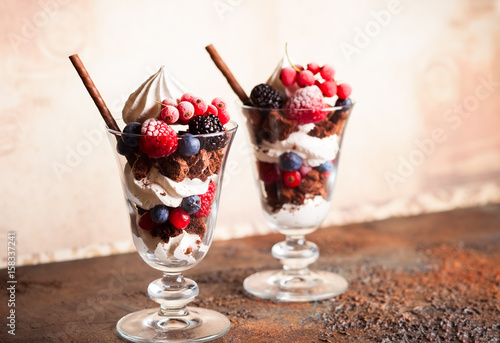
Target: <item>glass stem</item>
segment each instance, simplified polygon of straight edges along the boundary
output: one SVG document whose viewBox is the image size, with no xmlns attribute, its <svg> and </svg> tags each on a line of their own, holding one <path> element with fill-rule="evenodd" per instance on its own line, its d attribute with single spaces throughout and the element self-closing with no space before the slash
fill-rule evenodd
<svg viewBox="0 0 500 343">
<path fill-rule="evenodd" d="M 297 276 L 309 274 L 308 266 L 317 260 L 319 256 L 319 251 L 317 245 L 306 240 L 304 235 L 287 235 L 285 241 L 275 244 L 272 249 L 273 257 L 279 259 L 283 266 L 285 274 L 292 276 Z"/>
<path fill-rule="evenodd" d="M 186 316 L 188 313 L 187 304 L 195 299 L 199 292 L 198 286 L 193 280 L 184 278 L 182 272 L 172 273 L 164 272 L 163 277 L 150 283 L 148 287 L 148 294 L 152 300 L 160 304 L 159 314 L 163 316 L 167 316 L 171 317 L 176 316 Z"/>
</svg>

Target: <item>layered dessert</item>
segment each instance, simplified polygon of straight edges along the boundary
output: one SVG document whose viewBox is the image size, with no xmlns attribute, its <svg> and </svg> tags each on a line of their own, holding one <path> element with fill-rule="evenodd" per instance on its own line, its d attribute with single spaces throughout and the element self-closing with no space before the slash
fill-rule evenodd
<svg viewBox="0 0 500 343">
<path fill-rule="evenodd" d="M 208 249 L 207 227 L 210 220 L 215 220 L 215 216 L 211 216 L 214 199 L 229 137 L 225 132 L 224 125 L 230 120 L 225 101 L 217 97 L 210 103 L 191 94 L 162 67 L 159 71 L 143 83 L 128 99 L 123 109 L 122 115 L 125 126 L 117 143 L 117 152 L 127 158 L 124 168 L 124 188 L 132 213 L 134 242 L 140 254 L 148 257 L 146 261 L 150 260 L 167 266 L 192 264 L 200 259 Z"/>
<path fill-rule="evenodd" d="M 306 68 L 296 64 L 292 64 L 286 55 L 278 66 L 268 81 L 253 88 L 247 103 L 243 107 L 255 154 L 264 210 L 268 222 L 277 229 L 317 227 L 326 216 L 331 206 L 331 197 L 336 171 L 336 161 L 340 148 L 340 141 L 345 124 L 352 108 L 350 84 L 335 80 L 335 69 L 329 64 L 320 66 L 316 63 L 309 63 Z"/>
</svg>

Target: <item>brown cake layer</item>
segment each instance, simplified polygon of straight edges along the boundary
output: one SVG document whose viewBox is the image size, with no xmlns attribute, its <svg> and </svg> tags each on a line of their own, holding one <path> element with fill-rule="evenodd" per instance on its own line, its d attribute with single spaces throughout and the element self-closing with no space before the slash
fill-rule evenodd
<svg viewBox="0 0 500 343">
<path fill-rule="evenodd" d="M 301 182 L 298 187 L 291 188 L 286 186 L 281 181 L 273 184 L 265 184 L 265 192 L 267 196 L 265 199 L 267 203 L 271 208 L 273 212 L 277 212 L 285 204 L 303 205 L 306 199 L 318 195 L 326 199 L 327 191 L 326 187 L 329 175 L 328 173 L 321 173 L 313 168 L 306 176 L 302 178 Z"/>
</svg>

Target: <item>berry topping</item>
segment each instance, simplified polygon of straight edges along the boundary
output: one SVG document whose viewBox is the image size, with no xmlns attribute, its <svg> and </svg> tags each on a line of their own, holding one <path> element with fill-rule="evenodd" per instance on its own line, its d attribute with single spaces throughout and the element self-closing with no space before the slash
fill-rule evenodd
<svg viewBox="0 0 500 343">
<path fill-rule="evenodd" d="M 169 212 L 168 208 L 164 205 L 160 204 L 161 205 L 157 205 L 150 210 L 150 216 L 153 222 L 160 224 L 166 222 L 169 216 Z"/>
<path fill-rule="evenodd" d="M 223 132 L 224 128 L 219 118 L 214 115 L 210 114 L 208 115 L 200 116 L 196 116 L 189 121 L 189 133 L 194 134 L 208 134 L 212 133 Z M 202 144 L 204 149 L 211 151 L 219 149 L 225 146 L 227 142 L 228 138 L 226 134 L 217 135 L 206 137 L 200 137 L 200 141 Z"/>
<path fill-rule="evenodd" d="M 324 99 L 321 91 L 316 85 L 298 89 L 285 105 L 287 110 L 285 114 L 289 120 L 294 120 L 297 124 L 315 123 L 320 121 L 326 117 L 327 111 L 322 110 L 324 107 Z"/>
<path fill-rule="evenodd" d="M 328 80 L 321 84 L 320 85 L 319 87 L 325 97 L 332 97 L 336 95 L 337 91 L 337 86 L 335 82 L 331 80 Z"/>
<path fill-rule="evenodd" d="M 292 188 L 296 187 L 300 184 L 301 180 L 301 175 L 299 171 L 292 171 L 290 172 L 285 172 L 283 175 L 283 183 L 288 187 Z"/>
<path fill-rule="evenodd" d="M 142 124 L 137 122 L 132 122 L 125 126 L 123 130 L 122 139 L 125 144 L 132 147 L 136 147 L 139 146 L 140 137 Z"/>
<path fill-rule="evenodd" d="M 276 164 L 269 163 L 258 161 L 258 166 L 259 176 L 261 180 L 265 183 L 272 184 L 276 182 L 280 179 L 280 175 L 279 170 Z"/>
<path fill-rule="evenodd" d="M 142 135 L 140 139 L 140 149 L 149 156 L 153 158 L 158 158 L 170 155 L 177 149 L 178 143 L 176 132 L 163 121 L 152 118 L 147 120 L 143 123 L 141 131 Z"/>
<path fill-rule="evenodd" d="M 298 155 L 292 152 L 288 152 L 281 154 L 279 158 L 279 166 L 281 170 L 288 172 L 297 170 L 301 167 L 302 163 L 302 158 Z"/>
<path fill-rule="evenodd" d="M 219 97 L 217 97 L 213 99 L 211 103 L 213 105 L 219 110 L 227 110 L 227 107 L 226 102 L 223 98 Z"/>
<path fill-rule="evenodd" d="M 312 62 L 307 65 L 307 70 L 311 71 L 313 74 L 314 75 L 315 75 L 320 72 L 320 67 L 317 63 L 313 62 Z"/>
<path fill-rule="evenodd" d="M 229 112 L 226 110 L 219 110 L 217 115 L 219 119 L 223 125 L 227 124 L 229 122 L 230 118 Z"/>
<path fill-rule="evenodd" d="M 327 161 L 325 162 L 319 166 L 318 167 L 318 171 L 322 173 L 326 173 L 331 171 L 333 168 L 333 162 L 331 161 Z"/>
<path fill-rule="evenodd" d="M 179 118 L 184 121 L 191 119 L 194 115 L 195 113 L 195 109 L 192 103 L 187 101 L 182 101 L 178 104 L 177 108 L 179 112 Z"/>
<path fill-rule="evenodd" d="M 266 84 L 260 84 L 254 87 L 250 95 L 251 100 L 254 106 L 262 108 L 268 108 L 277 109 L 282 107 L 283 103 L 283 99 L 280 93 L 275 89 L 271 86 Z"/>
<path fill-rule="evenodd" d="M 200 115 L 204 114 L 207 110 L 208 104 L 202 99 L 198 97 L 193 97 L 190 101 L 194 108 L 194 115 Z"/>
<path fill-rule="evenodd" d="M 297 72 L 294 68 L 290 67 L 286 67 L 281 70 L 280 75 L 280 79 L 285 87 L 291 86 L 292 85 L 296 82 Z"/>
<path fill-rule="evenodd" d="M 119 139 L 116 146 L 116 149 L 118 153 L 124 156 L 129 156 L 135 153 L 135 148 L 129 145 L 125 144 L 123 140 L 121 139 Z"/>
<path fill-rule="evenodd" d="M 320 72 L 321 77 L 325 80 L 332 80 L 334 77 L 335 73 L 335 69 L 329 64 L 325 64 L 325 65 L 321 67 Z"/>
<path fill-rule="evenodd" d="M 180 230 L 184 229 L 185 228 L 189 225 L 190 221 L 190 217 L 188 213 L 182 209 L 180 208 L 175 208 L 170 212 L 169 219 L 170 223 L 176 228 Z"/>
<path fill-rule="evenodd" d="M 310 70 L 305 70 L 297 74 L 297 84 L 301 87 L 311 86 L 314 85 L 315 82 L 314 75 Z"/>
<path fill-rule="evenodd" d="M 344 99 L 338 98 L 335 103 L 335 107 L 341 106 L 344 107 L 351 106 L 352 104 L 352 100 L 349 98 Z"/>
<path fill-rule="evenodd" d="M 201 203 L 201 207 L 199 211 L 193 215 L 197 217 L 198 218 L 207 217 L 210 215 L 211 209 L 211 205 L 214 199 L 215 195 L 216 186 L 215 183 L 211 182 L 206 193 L 199 196 L 200 198 Z"/>
<path fill-rule="evenodd" d="M 165 106 L 177 106 L 177 102 L 176 101 L 172 99 L 167 98 L 165 99 L 161 102 L 162 106 L 162 108 Z"/>
<path fill-rule="evenodd" d="M 293 66 L 301 71 L 305 70 L 303 66 L 299 64 L 296 64 Z"/>
<path fill-rule="evenodd" d="M 205 113 L 206 114 L 211 114 L 218 115 L 218 111 L 217 107 L 211 104 L 210 103 L 207 107 L 207 109 Z"/>
<path fill-rule="evenodd" d="M 173 106 L 169 105 L 170 106 L 163 107 L 163 108 L 160 113 L 160 118 L 168 124 L 172 124 L 176 122 L 179 118 L 179 112 L 177 108 Z"/>
<path fill-rule="evenodd" d="M 303 164 L 302 165 L 299 169 L 298 171 L 299 171 L 302 177 L 305 177 L 313 168 L 310 166 Z"/>
<path fill-rule="evenodd" d="M 338 85 L 337 90 L 337 96 L 341 99 L 348 99 L 352 92 L 352 89 L 350 85 L 346 83 L 341 83 L 343 84 Z"/>
<path fill-rule="evenodd" d="M 181 207 L 186 213 L 190 214 L 195 213 L 199 211 L 201 207 L 201 200 L 199 196 L 197 195 L 193 195 L 182 199 Z"/>
<path fill-rule="evenodd" d="M 200 143 L 199 139 L 193 136 L 192 134 L 186 133 L 179 139 L 178 147 L 178 151 L 181 155 L 188 156 L 192 156 L 196 154 L 197 154 L 200 149 Z"/>
<path fill-rule="evenodd" d="M 186 93 L 181 96 L 180 101 L 184 101 L 191 102 L 191 101 L 194 97 L 194 95 L 190 93 Z"/>
<path fill-rule="evenodd" d="M 140 218 L 138 224 L 143 230 L 149 231 L 155 228 L 157 225 L 152 219 L 149 211 L 146 211 Z"/>
</svg>

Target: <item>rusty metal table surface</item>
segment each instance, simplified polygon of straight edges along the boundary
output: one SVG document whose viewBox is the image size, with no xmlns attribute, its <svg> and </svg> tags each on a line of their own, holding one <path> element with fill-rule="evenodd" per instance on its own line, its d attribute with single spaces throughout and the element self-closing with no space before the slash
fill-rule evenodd
<svg viewBox="0 0 500 343">
<path fill-rule="evenodd" d="M 349 289 L 342 295 L 329 300 L 306 303 L 282 303 L 260 300 L 245 293 L 242 287 L 242 279 L 256 271 L 279 266 L 269 253 L 272 246 L 284 236 L 274 234 L 214 243 L 206 258 L 185 275 L 198 282 L 201 292 L 194 305 L 217 310 L 228 316 L 232 324 L 230 333 L 215 342 L 468 342 L 500 342 L 500 204 L 482 207 L 322 229 L 307 237 L 319 245 L 322 254 L 313 267 L 338 272 L 349 280 Z M 0 342 L 122 342 L 116 335 L 115 323 L 124 315 L 135 310 L 156 306 L 146 295 L 147 284 L 161 275 L 142 261 L 137 253 L 18 268 L 16 275 L 16 336 L 9 335 L 5 323 L 0 330 Z M 7 291 L 1 297 L 3 323 L 7 315 Z M 3 269 L 0 278 L 5 288 L 7 271 Z"/>
</svg>

